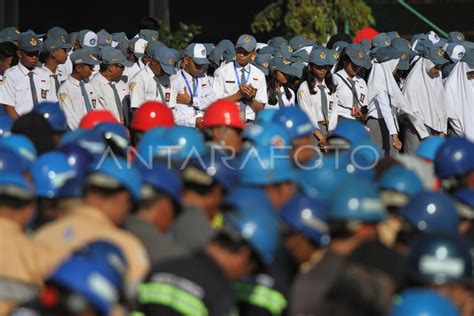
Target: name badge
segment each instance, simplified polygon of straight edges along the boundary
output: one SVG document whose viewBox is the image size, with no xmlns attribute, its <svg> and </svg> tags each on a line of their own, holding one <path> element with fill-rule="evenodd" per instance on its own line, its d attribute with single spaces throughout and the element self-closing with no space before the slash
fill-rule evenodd
<svg viewBox="0 0 474 316">
<path fill-rule="evenodd" d="M 329 109 L 332 110 L 334 102 L 332 101 L 330 101 L 329 104 Z"/>
<path fill-rule="evenodd" d="M 46 99 L 48 90 L 41 89 L 41 97 L 42 99 Z"/>
<path fill-rule="evenodd" d="M 92 99 L 91 102 L 92 100 L 92 104 L 93 108 L 96 108 L 96 99 Z"/>
<path fill-rule="evenodd" d="M 361 94 L 360 98 L 360 102 L 364 102 L 365 96 L 364 94 Z"/>
<path fill-rule="evenodd" d="M 170 93 L 168 92 L 166 93 L 165 94 L 165 102 L 169 102 L 170 100 Z"/>
<path fill-rule="evenodd" d="M 235 83 L 235 81 L 233 81 L 227 80 L 229 81 L 225 81 L 225 83 Z"/>
</svg>

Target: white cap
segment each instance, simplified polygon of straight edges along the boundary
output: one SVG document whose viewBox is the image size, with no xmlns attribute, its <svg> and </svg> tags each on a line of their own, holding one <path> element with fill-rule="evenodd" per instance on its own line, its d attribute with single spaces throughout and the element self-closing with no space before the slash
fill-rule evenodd
<svg viewBox="0 0 474 316">
<path fill-rule="evenodd" d="M 98 38 L 97 34 L 91 31 L 89 31 L 84 35 L 84 39 L 82 43 L 83 46 L 92 47 L 97 47 L 98 43 Z"/>
</svg>

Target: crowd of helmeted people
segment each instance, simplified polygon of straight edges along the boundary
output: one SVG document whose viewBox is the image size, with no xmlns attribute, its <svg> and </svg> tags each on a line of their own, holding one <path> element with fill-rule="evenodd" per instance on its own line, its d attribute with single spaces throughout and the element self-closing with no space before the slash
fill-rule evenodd
<svg viewBox="0 0 474 316">
<path fill-rule="evenodd" d="M 455 31 L 445 39 L 432 32 L 415 35 L 410 41 L 393 32 L 380 33 L 364 28 L 354 39 L 337 33 L 321 46 L 299 35 L 289 40 L 278 36 L 263 44 L 249 34 L 216 43 L 190 43 L 182 52 L 166 46 L 152 24 L 143 25 L 135 37 L 128 39 L 125 33 L 86 30 L 70 33 L 56 26 L 42 36 L 10 27 L 0 32 L 0 179 L 0 315 L 20 316 L 191 315 L 307 315 L 474 316 L 474 110 L 474 44 Z"/>
</svg>

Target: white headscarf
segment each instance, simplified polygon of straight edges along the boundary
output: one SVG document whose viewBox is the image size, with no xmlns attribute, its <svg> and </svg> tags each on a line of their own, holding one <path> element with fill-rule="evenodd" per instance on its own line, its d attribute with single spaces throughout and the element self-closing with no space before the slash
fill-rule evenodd
<svg viewBox="0 0 474 316">
<path fill-rule="evenodd" d="M 399 59 L 394 59 L 381 63 L 374 62 L 368 80 L 368 99 L 369 105 L 381 92 L 386 92 L 390 97 L 390 102 L 392 107 L 396 108 L 397 111 L 408 115 L 410 119 L 421 138 L 427 137 L 429 135 L 424 125 L 423 121 L 419 120 L 420 114 L 415 113 L 402 93 L 393 75 L 394 71 L 398 65 Z"/>
<path fill-rule="evenodd" d="M 429 77 L 428 71 L 435 66 L 429 59 L 421 58 L 414 66 L 407 78 L 403 89 L 403 93 L 415 113 L 420 113 L 422 117 L 418 117 L 423 120 L 426 125 L 439 132 L 447 132 L 446 94 L 442 82 L 441 76 L 434 78 Z"/>
<path fill-rule="evenodd" d="M 465 135 L 469 140 L 474 141 L 474 80 L 468 80 L 466 73 L 474 70 L 474 67 L 470 67 L 466 62 L 458 62 L 451 73 L 445 81 L 445 89 L 447 97 L 447 111 L 448 117 L 451 121 L 451 125 L 458 135 Z"/>
</svg>

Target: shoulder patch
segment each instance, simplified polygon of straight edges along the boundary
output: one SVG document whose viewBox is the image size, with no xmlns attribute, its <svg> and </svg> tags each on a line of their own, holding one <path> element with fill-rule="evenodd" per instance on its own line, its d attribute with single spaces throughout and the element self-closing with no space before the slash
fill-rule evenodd
<svg viewBox="0 0 474 316">
<path fill-rule="evenodd" d="M 131 92 L 132 92 L 136 84 L 136 82 L 132 82 L 129 84 L 129 88 Z"/>
<path fill-rule="evenodd" d="M 63 93 L 60 93 L 59 96 L 60 99 L 63 103 L 67 98 L 67 94 Z"/>
</svg>

